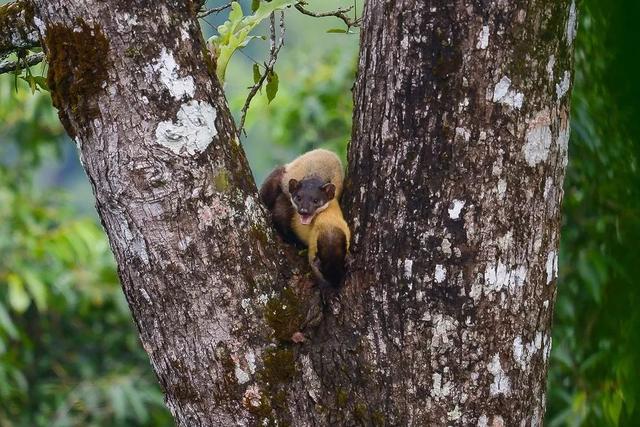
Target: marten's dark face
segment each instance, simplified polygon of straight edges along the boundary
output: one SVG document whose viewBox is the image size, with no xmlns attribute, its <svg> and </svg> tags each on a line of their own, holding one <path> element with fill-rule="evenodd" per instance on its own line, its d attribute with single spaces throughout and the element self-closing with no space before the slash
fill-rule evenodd
<svg viewBox="0 0 640 427">
<path fill-rule="evenodd" d="M 300 216 L 302 224 L 307 225 L 311 223 L 315 215 L 327 208 L 329 203 L 335 197 L 335 186 L 330 183 L 325 183 L 316 178 L 307 178 L 300 181 L 293 179 L 289 180 L 289 191 L 291 195 L 291 200 L 294 207 Z"/>
</svg>

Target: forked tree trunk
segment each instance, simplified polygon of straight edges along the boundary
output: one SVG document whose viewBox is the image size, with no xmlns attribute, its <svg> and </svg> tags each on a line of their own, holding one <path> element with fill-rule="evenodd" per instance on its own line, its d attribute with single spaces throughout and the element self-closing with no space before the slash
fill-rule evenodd
<svg viewBox="0 0 640 427">
<path fill-rule="evenodd" d="M 323 304 L 310 290 L 300 262 L 277 242 L 257 201 L 255 187 L 220 87 L 202 54 L 203 43 L 194 13 L 200 2 L 65 0 L 35 0 L 34 17 L 50 61 L 49 83 L 63 123 L 78 145 L 85 169 L 94 189 L 98 209 L 116 257 L 122 283 L 147 352 L 179 426 L 278 424 L 305 425 L 538 425 L 542 420 L 556 276 L 560 202 L 567 151 L 575 5 L 566 1 L 421 2 L 369 0 L 365 6 L 355 104 L 353 140 L 349 148 L 348 185 L 343 201 L 354 232 L 350 273 L 339 295 Z M 290 342 L 291 334 L 302 328 L 307 338 L 301 345 Z"/>
</svg>

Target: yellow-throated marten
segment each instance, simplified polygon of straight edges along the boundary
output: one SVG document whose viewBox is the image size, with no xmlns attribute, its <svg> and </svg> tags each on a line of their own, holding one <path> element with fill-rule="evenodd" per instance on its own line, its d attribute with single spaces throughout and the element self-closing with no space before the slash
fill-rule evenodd
<svg viewBox="0 0 640 427">
<path fill-rule="evenodd" d="M 331 285 L 335 287 L 339 285 L 344 274 L 346 254 L 350 244 L 350 231 L 344 219 L 338 200 L 342 192 L 343 184 L 343 172 L 341 163 L 337 155 L 327 150 L 318 149 L 306 153 L 284 166 L 278 167 L 267 177 L 260 190 L 260 199 L 271 212 L 274 224 L 283 237 L 290 242 L 299 241 L 308 247 L 308 257 L 311 268 L 317 283 L 322 286 Z"/>
</svg>

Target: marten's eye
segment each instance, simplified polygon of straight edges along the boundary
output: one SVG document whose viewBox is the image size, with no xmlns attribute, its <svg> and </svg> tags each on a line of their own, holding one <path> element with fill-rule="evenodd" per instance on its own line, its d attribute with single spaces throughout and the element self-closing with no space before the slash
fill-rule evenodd
<svg viewBox="0 0 640 427">
<path fill-rule="evenodd" d="M 301 195 L 300 197 L 299 195 L 295 197 L 295 200 L 299 202 L 300 200 L 301 202 Z"/>
<path fill-rule="evenodd" d="M 314 200 L 314 204 L 317 204 L 315 205 L 319 204 L 319 200 L 317 199 L 316 199 Z"/>
</svg>

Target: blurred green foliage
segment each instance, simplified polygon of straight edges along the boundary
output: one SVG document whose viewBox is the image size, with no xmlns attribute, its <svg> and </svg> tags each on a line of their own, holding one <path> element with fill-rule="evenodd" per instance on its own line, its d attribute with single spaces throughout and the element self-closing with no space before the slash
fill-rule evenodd
<svg viewBox="0 0 640 427">
<path fill-rule="evenodd" d="M 27 83 L 19 81 L 16 93 L 13 76 L 1 76 L 0 81 L 0 426 L 155 425 L 170 423 L 170 419 L 144 353 L 138 341 L 126 302 L 120 288 L 112 256 L 103 231 L 93 217 L 78 216 L 63 191 L 46 187 L 35 181 L 35 174 L 43 160 L 62 155 L 62 144 L 69 144 L 48 96 L 40 93 L 33 95 Z"/>
<path fill-rule="evenodd" d="M 637 76 L 640 65 L 636 54 L 640 41 L 637 27 L 640 22 L 640 6 L 637 2 L 584 0 L 580 6 L 582 17 L 577 39 L 576 68 L 572 109 L 572 129 L 567 176 L 565 183 L 564 216 L 560 256 L 560 276 L 553 334 L 553 348 L 550 366 L 547 421 L 549 425 L 592 426 L 640 425 L 639 377 L 640 301 L 640 257 L 635 247 L 640 240 L 640 175 L 638 170 L 640 155 L 640 85 Z"/>
<path fill-rule="evenodd" d="M 16 94 L 12 76 L 0 76 L 0 426 L 172 425 L 137 335 L 117 279 L 114 263 L 105 236 L 94 216 L 83 214 L 92 201 L 49 184 L 56 158 L 69 162 L 71 142 L 64 135 L 48 96 L 39 92 L 33 95 L 24 81 Z M 634 54 L 638 44 L 639 5 L 622 1 L 610 3 L 584 0 L 577 46 L 569 166 L 566 177 L 560 274 L 549 379 L 547 424 L 578 426 L 640 426 L 638 358 L 640 288 L 636 286 L 640 263 L 634 244 L 640 241 L 640 181 L 638 170 L 640 127 L 640 87 L 636 75 L 640 67 Z M 275 164 L 280 164 L 309 149 L 322 146 L 337 151 L 344 157 L 351 131 L 352 89 L 356 66 L 357 36 L 325 34 L 333 23 L 289 15 L 288 40 L 276 67 L 281 80 L 278 95 L 269 105 L 265 89 L 253 102 L 247 118 L 247 138 L 242 140 L 258 183 Z M 261 53 L 251 44 L 229 64 L 229 78 L 225 87 L 232 111 L 239 112 L 252 81 L 252 57 Z M 85 190 L 72 193 L 87 194 L 86 180 L 79 180 Z M 66 166 L 62 174 L 75 176 Z M 80 170 L 76 159 L 72 171 Z M 294 35 L 305 35 L 307 43 Z M 68 188 L 76 183 L 62 182 Z"/>
</svg>

